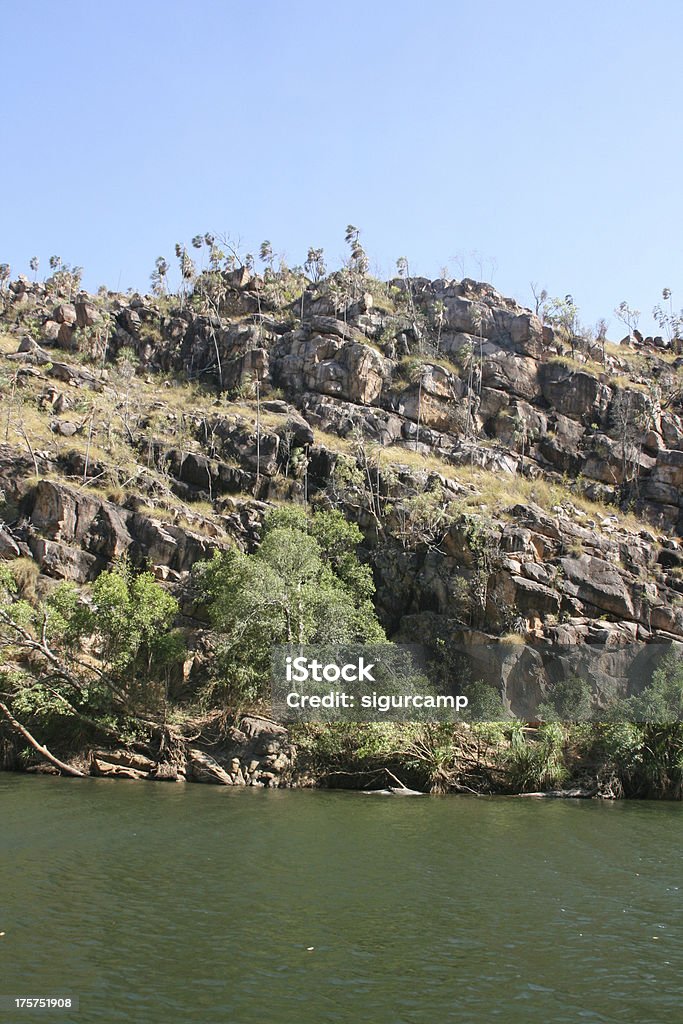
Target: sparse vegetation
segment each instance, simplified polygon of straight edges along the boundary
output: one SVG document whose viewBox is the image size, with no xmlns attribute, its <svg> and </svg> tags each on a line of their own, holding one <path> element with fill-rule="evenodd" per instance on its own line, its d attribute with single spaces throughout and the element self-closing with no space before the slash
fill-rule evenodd
<svg viewBox="0 0 683 1024">
<path fill-rule="evenodd" d="M 302 605 L 281 634 L 297 639 L 335 630 L 359 637 L 403 627 L 425 632 L 443 681 L 458 668 L 446 658 L 452 631 L 488 631 L 512 651 L 540 632 L 573 625 L 562 560 L 590 555 L 610 563 L 634 588 L 634 620 L 650 631 L 679 629 L 680 566 L 656 559 L 653 524 L 641 488 L 661 446 L 683 429 L 683 370 L 677 365 L 678 325 L 668 288 L 656 315 L 666 337 L 655 344 L 638 336 L 636 312 L 622 303 L 630 344 L 610 343 L 605 322 L 585 329 L 572 296 L 553 300 L 535 287 L 537 321 L 484 283 L 421 280 L 402 256 L 393 281 L 375 279 L 358 227 L 348 225 L 344 265 L 329 271 L 323 249 L 310 246 L 302 267 L 290 267 L 268 239 L 252 255 L 227 237 L 205 232 L 176 247 L 177 270 L 161 255 L 152 270 L 152 296 L 80 293 L 81 271 L 54 255 L 46 282 L 37 281 L 39 260 L 30 261 L 34 282 L 12 283 L 9 266 L 1 274 L 0 443 L 21 469 L 21 487 L 5 486 L 0 511 L 11 544 L 20 539 L 5 575 L 4 607 L 29 631 L 12 651 L 3 699 L 11 717 L 48 739 L 135 735 L 217 712 L 228 718 L 246 707 L 263 711 L 267 647 L 275 634 L 270 597 L 289 593 L 283 564 L 311 567 L 299 593 Z M 657 724 L 647 733 L 561 725 L 581 695 L 545 702 L 535 731 L 509 724 L 500 694 L 474 685 L 477 699 L 501 724 L 335 730 L 301 729 L 301 748 L 321 772 L 394 772 L 423 788 L 488 791 L 556 787 L 569 782 L 582 758 L 598 759 L 609 793 L 676 795 L 677 736 Z M 105 585 L 113 587 L 129 618 L 136 587 L 165 607 L 169 659 L 140 654 L 118 696 L 90 689 L 49 694 L 41 664 L 41 615 L 67 624 L 55 642 L 61 653 L 114 680 L 100 625 L 89 618 Z M 72 571 L 54 540 L 55 569 L 31 554 L 30 496 L 41 479 L 89 501 L 102 536 L 91 544 L 77 590 L 61 589 L 55 578 Z M 134 538 L 135 564 L 111 563 L 107 517 L 117 517 L 127 529 L 148 530 L 163 544 L 218 554 L 190 580 L 156 555 L 153 578 L 145 545 Z M 565 368 L 568 391 L 577 372 L 596 378 L 602 404 L 557 415 L 535 381 L 542 362 Z M 181 639 L 172 619 L 210 645 L 180 703 L 169 695 L 170 680 L 186 676 Z M 513 528 L 527 513 L 549 517 L 537 545 L 539 556 Z M 524 365 L 504 331 L 507 316 L 530 331 Z M 515 606 L 514 575 L 529 570 L 530 608 Z M 596 609 L 587 616 L 607 627 L 618 624 L 618 614 Z M 75 707 L 82 732 L 71 731 L 62 696 Z M 506 379 L 507 374 L 536 361 L 529 379 Z M 608 465 L 597 477 L 586 465 L 589 456 Z M 181 595 L 188 620 L 176 619 Z M 555 332 L 540 337 L 540 319 Z"/>
</svg>

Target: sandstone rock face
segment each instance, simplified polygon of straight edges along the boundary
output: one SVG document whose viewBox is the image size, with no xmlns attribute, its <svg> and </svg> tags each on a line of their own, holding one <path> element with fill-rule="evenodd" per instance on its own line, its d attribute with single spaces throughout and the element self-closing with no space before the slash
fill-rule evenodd
<svg viewBox="0 0 683 1024">
<path fill-rule="evenodd" d="M 344 340 L 336 334 L 314 335 L 307 341 L 293 336 L 288 346 L 289 350 L 280 362 L 279 373 L 284 385 L 295 392 L 314 391 L 365 405 L 374 405 L 381 392 L 386 369 L 385 361 L 378 351 L 361 342 Z"/>
<path fill-rule="evenodd" d="M 75 303 L 76 323 L 80 328 L 94 326 L 100 319 L 99 311 L 95 305 L 89 300 L 87 295 L 80 295 Z"/>
<path fill-rule="evenodd" d="M 190 749 L 189 756 L 188 768 L 193 781 L 225 785 L 232 785 L 233 781 L 229 773 L 211 756 L 198 749 Z"/>
<path fill-rule="evenodd" d="M 73 326 L 77 323 L 77 312 L 75 306 L 67 303 L 59 304 L 54 311 L 53 318 L 57 323 Z"/>
<path fill-rule="evenodd" d="M 121 509 L 111 503 L 63 484 L 42 479 L 31 494 L 27 536 L 30 548 L 42 571 L 50 576 L 82 583 L 94 579 L 101 570 L 123 555 L 130 555 L 134 561 L 145 560 L 152 565 L 165 566 L 177 573 L 187 573 L 197 561 L 207 558 L 216 547 L 216 541 L 170 523 L 161 523 L 148 516 Z"/>
<path fill-rule="evenodd" d="M 573 371 L 561 363 L 546 363 L 541 366 L 540 375 L 542 392 L 545 399 L 562 414 L 570 418 L 582 421 L 587 425 L 604 421 L 612 396 L 611 389 L 591 374 L 580 371 Z"/>
<path fill-rule="evenodd" d="M 19 547 L 7 529 L 0 523 L 0 559 L 12 559 L 20 556 L 20 551 Z"/>
<path fill-rule="evenodd" d="M 505 392 L 524 399 L 531 400 L 538 398 L 540 393 L 540 389 L 538 381 L 538 368 L 536 362 L 530 358 L 513 354 L 499 348 L 489 352 L 485 357 L 483 365 L 482 383 L 484 387 Z"/>
<path fill-rule="evenodd" d="M 683 535 L 683 403 L 675 394 L 677 363 L 656 358 L 644 340 L 636 370 L 629 366 L 632 346 L 605 354 L 578 343 L 570 358 L 566 340 L 531 312 L 482 283 L 420 280 L 394 282 L 373 297 L 360 289 L 342 299 L 311 284 L 297 301 L 283 305 L 268 298 L 264 280 L 240 267 L 223 275 L 226 300 L 210 314 L 137 296 L 56 295 L 26 281 L 9 290 L 18 347 L 7 362 L 18 395 L 39 388 L 25 409 L 43 411 L 52 433 L 30 452 L 19 433 L 0 455 L 0 487 L 9 502 L 0 531 L 0 558 L 33 557 L 44 576 L 86 583 L 122 554 L 151 569 L 162 583 L 180 595 L 188 621 L 202 619 L 186 578 L 193 565 L 230 540 L 253 551 L 270 502 L 337 504 L 364 532 L 363 555 L 372 566 L 386 627 L 418 642 L 439 630 L 469 638 L 493 634 L 605 645 L 682 636 L 683 557 L 677 536 Z M 141 360 L 133 385 L 158 383 L 162 416 L 177 425 L 177 435 L 153 436 L 155 415 L 141 416 L 124 439 L 127 458 L 137 460 L 143 494 L 127 492 L 123 508 L 89 490 L 99 477 L 123 484 L 125 477 L 101 453 L 86 466 L 82 445 L 89 402 L 110 407 L 114 423 L 123 416 L 123 390 L 113 363 L 108 370 L 75 362 L 66 352 L 106 314 L 111 361 L 127 345 Z M 231 785 L 275 785 L 286 776 L 287 739 L 245 721 L 222 749 L 199 750 L 193 771 Z M 512 650 L 504 666 L 505 684 L 523 705 L 525 684 L 533 691 L 538 666 Z M 199 415 L 183 403 L 176 380 L 184 374 L 215 389 Z M 584 505 L 584 497 L 631 508 L 657 526 L 650 531 Z M 140 773 L 157 778 L 158 768 L 110 759 L 100 750 L 94 770 L 103 774 Z M 370 503 L 353 481 L 342 494 L 335 468 L 355 459 L 373 494 Z M 428 517 L 430 493 L 440 495 L 432 517 L 448 513 L 442 527 L 430 534 L 422 520 L 412 526 L 405 499 Z M 486 546 L 477 549 L 468 533 L 474 519 L 487 525 Z M 482 486 L 477 470 L 485 468 L 498 486 Z M 153 508 L 162 493 L 173 510 Z M 65 350 L 46 352 L 34 339 Z"/>
<path fill-rule="evenodd" d="M 609 562 L 587 555 L 582 555 L 577 558 L 573 557 L 560 559 L 558 563 L 565 576 L 564 591 L 576 597 L 585 604 L 589 604 L 605 612 L 611 613 L 621 619 L 629 619 L 634 617 L 634 604 L 628 585 L 628 579 L 625 574 L 617 572 Z"/>
<path fill-rule="evenodd" d="M 383 445 L 390 445 L 401 437 L 402 420 L 400 416 L 380 409 L 367 407 L 338 399 L 309 392 L 302 397 L 302 411 L 310 424 L 325 431 L 337 434 L 344 439 L 359 429 L 364 436 Z"/>
<path fill-rule="evenodd" d="M 419 421 L 423 426 L 448 433 L 457 433 L 463 431 L 466 418 L 466 407 L 463 401 L 464 389 L 461 380 L 452 373 L 438 365 L 426 364 L 423 368 L 420 379 L 412 383 L 406 390 L 401 393 L 396 403 L 396 411 L 413 422 Z"/>
<path fill-rule="evenodd" d="M 256 432 L 254 428 L 238 417 L 216 417 L 211 424 L 213 432 L 218 440 L 220 453 L 224 458 L 235 459 L 254 471 L 260 465 L 260 472 L 268 477 L 277 473 L 280 437 L 274 432 L 262 429 L 258 446 Z"/>
<path fill-rule="evenodd" d="M 659 453 L 683 448 L 683 410 L 676 405 L 659 408 L 646 378 L 627 384 L 619 358 L 581 344 L 569 359 L 557 334 L 530 311 L 481 282 L 412 279 L 411 292 L 418 316 L 390 313 L 391 305 L 361 292 L 345 303 L 312 286 L 281 317 L 264 292 L 264 281 L 242 267 L 223 275 L 228 294 L 222 314 L 199 314 L 187 307 L 166 317 L 148 296 L 115 296 L 108 314 L 116 321 L 108 352 L 113 357 L 123 344 L 132 347 L 150 370 L 179 370 L 220 383 L 225 391 L 253 388 L 257 379 L 264 400 L 272 387 L 280 387 L 288 404 L 311 418 L 307 425 L 348 435 L 358 429 L 383 446 L 413 441 L 449 458 L 470 441 L 471 424 L 481 441 L 496 441 L 524 455 L 525 472 L 579 475 L 594 482 L 593 495 L 612 501 L 625 500 L 624 491 L 637 490 L 636 507 L 659 525 L 678 530 L 680 505 L 664 459 L 657 463 Z M 73 301 L 55 298 L 43 285 L 17 280 L 10 289 L 13 304 L 26 300 L 42 320 L 42 339 L 70 351 L 77 345 L 78 330 L 100 323 L 104 302 L 81 291 Z M 46 371 L 69 386 L 100 388 L 98 380 L 87 381 L 88 371 L 64 361 Z M 420 399 L 414 383 L 400 392 L 398 359 L 417 359 L 426 366 Z M 243 472 L 254 473 L 253 440 L 242 440 L 220 461 L 244 460 Z M 263 475 L 273 480 L 278 459 L 286 461 L 283 434 L 276 430 L 281 442 L 277 454 L 271 439 Z M 211 484 L 231 493 L 241 485 L 236 474 L 223 470 Z M 310 434 L 298 424 L 295 444 L 311 446 Z M 188 463 L 176 488 L 201 486 L 187 479 L 193 473 Z M 630 451 L 640 422 L 645 423 L 637 455 Z M 28 352 L 26 360 L 37 367 L 50 356 Z M 400 278 L 388 286 L 405 294 L 409 285 Z M 69 435 L 70 423 L 53 427 L 60 436 Z M 664 345 L 659 339 L 642 339 L 641 347 Z M 605 359 L 605 374 L 596 371 L 595 360 Z M 439 311 L 438 338 L 434 338 L 436 307 Z M 582 370 L 581 361 L 590 358 L 593 362 Z M 469 375 L 473 394 L 466 398 Z"/>
</svg>

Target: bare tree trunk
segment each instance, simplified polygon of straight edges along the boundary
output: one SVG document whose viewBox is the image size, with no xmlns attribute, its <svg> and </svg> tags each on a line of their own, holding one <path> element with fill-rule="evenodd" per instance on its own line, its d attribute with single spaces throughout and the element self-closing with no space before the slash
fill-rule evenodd
<svg viewBox="0 0 683 1024">
<path fill-rule="evenodd" d="M 89 466 L 91 445 L 94 423 L 95 408 L 91 412 L 86 451 L 83 476 L 83 484 L 85 484 L 87 479 Z"/>
<path fill-rule="evenodd" d="M 215 328 L 211 325 L 211 332 L 215 350 L 219 374 L 219 386 L 221 394 L 223 393 L 223 375 L 222 366 L 219 349 Z"/>
<path fill-rule="evenodd" d="M 29 732 L 23 725 L 16 720 L 6 705 L 0 700 L 0 710 L 15 731 L 24 737 L 34 749 L 54 765 L 63 773 L 67 775 L 79 777 L 86 777 L 85 774 L 78 769 L 63 762 L 56 757 L 44 746 L 39 743 Z"/>
<path fill-rule="evenodd" d="M 260 381 L 257 369 L 255 386 L 256 390 L 257 414 L 257 462 L 256 485 L 256 493 L 258 490 L 261 473 L 261 414 L 260 391 Z"/>
<path fill-rule="evenodd" d="M 20 424 L 20 430 L 28 449 L 32 459 L 36 477 L 40 476 L 38 464 L 35 453 L 27 434 L 23 424 Z"/>
</svg>

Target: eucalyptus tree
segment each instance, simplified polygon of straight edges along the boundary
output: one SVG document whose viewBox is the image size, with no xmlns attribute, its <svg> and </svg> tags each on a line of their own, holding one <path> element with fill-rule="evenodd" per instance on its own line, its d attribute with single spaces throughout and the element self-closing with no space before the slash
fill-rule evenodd
<svg viewBox="0 0 683 1024">
<path fill-rule="evenodd" d="M 347 268 L 346 283 L 348 285 L 349 297 L 352 302 L 356 300 L 362 287 L 369 270 L 369 260 L 360 239 L 360 229 L 351 224 L 346 227 L 345 240 L 350 249 L 350 256 Z"/>
<path fill-rule="evenodd" d="M 604 318 L 600 318 L 596 323 L 595 328 L 595 340 L 601 349 L 601 358 L 603 366 L 606 364 L 606 352 L 605 348 L 607 339 L 607 335 L 608 323 Z"/>
<path fill-rule="evenodd" d="M 56 295 L 66 295 L 68 303 L 72 301 L 72 297 L 79 289 L 84 268 L 63 262 L 61 257 L 55 255 L 50 257 L 49 264 L 53 273 L 46 283 Z"/>
<path fill-rule="evenodd" d="M 660 329 L 664 331 L 669 344 L 676 344 L 677 349 L 680 348 L 680 342 L 683 335 L 683 311 L 677 314 L 674 313 L 673 308 L 672 290 L 665 287 L 662 291 L 662 297 L 668 304 L 668 309 L 664 309 L 658 304 L 653 309 L 653 316 Z"/>
<path fill-rule="evenodd" d="M 261 244 L 259 250 L 259 258 L 272 272 L 274 268 L 274 261 L 275 257 L 272 245 L 269 240 L 264 240 Z"/>
<path fill-rule="evenodd" d="M 209 269 L 193 276 L 193 304 L 199 313 L 206 317 L 206 326 L 213 343 L 218 373 L 219 392 L 223 392 L 224 384 L 222 363 L 216 325 L 220 323 L 221 310 L 227 291 L 226 281 L 220 269 L 220 261 L 223 257 L 223 253 L 215 243 L 214 237 L 208 233 L 203 236 L 195 236 L 195 239 L 200 239 L 200 245 L 209 249 Z"/>
<path fill-rule="evenodd" d="M 408 375 L 408 379 L 412 385 L 417 384 L 418 388 L 417 403 L 417 424 L 416 431 L 415 450 L 417 451 L 419 443 L 419 439 L 421 423 L 422 401 L 422 391 L 427 370 L 425 365 L 421 361 L 417 361 L 409 368 Z"/>
<path fill-rule="evenodd" d="M 358 561 L 357 548 L 362 536 L 358 527 L 345 521 L 340 511 L 318 512 L 309 517 L 301 508 L 285 508 L 271 511 L 265 519 L 262 542 L 255 553 L 247 556 L 235 548 L 215 553 L 211 561 L 198 565 L 194 571 L 195 580 L 207 600 L 209 615 L 218 640 L 217 671 L 231 697 L 256 697 L 269 678 L 272 644 L 303 643 L 382 642 L 385 638 L 372 604 L 374 585 L 370 568 Z"/>
<path fill-rule="evenodd" d="M 165 295 L 167 291 L 167 277 L 169 268 L 169 264 L 163 256 L 158 256 L 155 262 L 155 268 L 151 275 L 152 292 L 156 295 Z"/>
<path fill-rule="evenodd" d="M 405 282 L 406 290 L 406 294 L 413 332 L 416 336 L 419 343 L 419 348 L 422 352 L 422 336 L 417 323 L 417 315 L 415 307 L 410 269 L 408 259 L 404 256 L 400 256 L 396 262 L 396 267 L 400 278 Z"/>
<path fill-rule="evenodd" d="M 75 588 L 67 583 L 53 588 L 46 600 L 30 602 L 20 594 L 10 568 L 0 566 L 0 648 L 3 652 L 3 664 L 0 670 L 0 714 L 33 748 L 67 774 L 81 775 L 81 771 L 59 760 L 37 740 L 32 730 L 67 720 L 87 727 L 88 732 L 120 739 L 119 721 L 138 717 L 153 706 L 155 711 L 165 703 L 165 696 L 158 698 L 171 666 L 182 660 L 184 644 L 180 633 L 173 628 L 179 605 L 175 598 L 165 592 L 150 572 L 136 573 L 124 559 L 100 575 L 92 585 L 88 602 L 81 601 Z"/>
<path fill-rule="evenodd" d="M 178 260 L 181 277 L 181 283 L 179 293 L 181 310 L 184 306 L 187 294 L 193 283 L 196 278 L 196 267 L 185 246 L 180 243 L 176 243 L 175 248 L 175 255 Z"/>
<path fill-rule="evenodd" d="M 486 318 L 484 310 L 479 303 L 473 305 L 471 312 L 471 319 L 476 331 L 479 344 L 479 372 L 477 386 L 478 395 L 481 395 L 483 376 L 483 346 L 484 338 L 483 331 Z"/>
<path fill-rule="evenodd" d="M 530 282 L 530 286 L 534 302 L 534 309 L 536 316 L 539 316 L 543 322 L 545 314 L 545 305 L 548 299 L 548 291 L 544 288 L 539 289 L 538 285 L 534 282 Z"/>
<path fill-rule="evenodd" d="M 474 345 L 470 337 L 460 350 L 460 356 L 467 371 L 466 390 L 466 408 L 465 437 L 469 438 L 472 432 L 473 422 L 473 412 L 474 390 L 473 384 L 474 378 Z"/>
<path fill-rule="evenodd" d="M 264 280 L 265 286 L 264 297 L 274 305 L 276 309 L 280 309 L 284 301 L 283 278 L 287 271 L 284 259 L 280 259 L 279 274 L 275 268 L 276 255 L 270 240 L 264 240 L 259 247 L 259 259 L 265 265 Z"/>
<path fill-rule="evenodd" d="M 483 281 L 483 272 L 484 258 L 479 250 L 472 250 L 470 255 L 479 269 L 479 281 Z"/>
<path fill-rule="evenodd" d="M 564 341 L 570 345 L 573 357 L 575 353 L 576 338 L 579 327 L 578 308 L 571 294 L 566 294 L 564 298 L 556 298 L 546 301 L 543 306 L 545 319 L 550 325 L 557 329 Z"/>
<path fill-rule="evenodd" d="M 614 311 L 615 316 L 627 327 L 629 342 L 637 328 L 640 317 L 640 311 L 631 307 L 626 301 L 622 301 Z"/>
<path fill-rule="evenodd" d="M 325 276 L 326 271 L 326 267 L 323 248 L 319 248 L 309 247 L 306 260 L 304 264 L 304 269 L 312 278 L 315 285 Z"/>
<path fill-rule="evenodd" d="M 464 279 L 466 275 L 466 254 L 464 248 L 458 251 L 450 260 L 460 272 L 460 280 Z"/>
<path fill-rule="evenodd" d="M 438 356 L 440 351 L 441 337 L 446 315 L 446 305 L 440 298 L 434 302 L 432 308 L 432 317 L 437 330 L 436 339 L 436 351 Z"/>
</svg>

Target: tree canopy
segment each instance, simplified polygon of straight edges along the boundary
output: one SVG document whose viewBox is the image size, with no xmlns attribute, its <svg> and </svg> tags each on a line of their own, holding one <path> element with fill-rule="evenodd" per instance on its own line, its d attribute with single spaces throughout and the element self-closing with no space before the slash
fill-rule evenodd
<svg viewBox="0 0 683 1024">
<path fill-rule="evenodd" d="M 219 638 L 218 670 L 229 690 L 254 697 L 268 678 L 272 645 L 291 643 L 385 642 L 386 637 L 373 609 L 374 584 L 370 567 L 359 561 L 357 550 L 362 537 L 359 527 L 346 521 L 340 511 L 319 511 L 310 516 L 300 509 L 285 508 L 272 511 L 265 519 L 262 541 L 255 554 L 247 555 L 236 549 L 216 553 L 211 561 L 198 566 L 194 576 L 202 593 L 208 600 L 209 618 Z"/>
<path fill-rule="evenodd" d="M 1 711 L 13 723 L 10 713 L 44 723 L 56 717 L 71 717 L 106 732 L 111 729 L 112 717 L 133 717 L 157 705 L 168 667 L 180 659 L 185 646 L 181 635 L 174 625 L 179 603 L 158 584 L 150 572 L 136 572 L 125 559 L 99 575 L 84 598 L 69 584 L 58 584 L 46 597 L 30 602 L 22 598 L 10 568 L 0 565 L 0 645 L 5 666 L 0 673 Z"/>
</svg>

